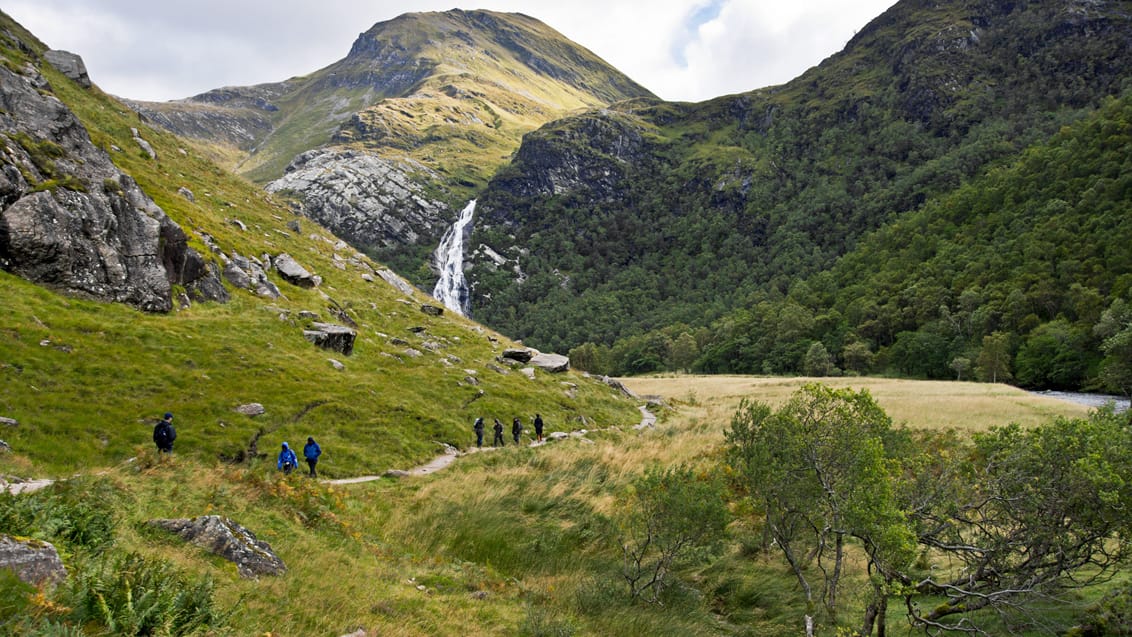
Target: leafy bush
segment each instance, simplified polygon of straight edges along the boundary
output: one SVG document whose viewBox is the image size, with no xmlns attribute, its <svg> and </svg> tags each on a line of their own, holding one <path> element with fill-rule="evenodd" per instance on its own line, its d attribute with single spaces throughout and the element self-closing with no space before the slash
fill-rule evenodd
<svg viewBox="0 0 1132 637">
<path fill-rule="evenodd" d="M 1132 586 L 1127 586 L 1108 595 L 1094 607 L 1090 609 L 1088 623 L 1075 629 L 1069 633 L 1074 637 L 1126 637 L 1132 635 Z"/>
<path fill-rule="evenodd" d="M 671 570 L 686 560 L 701 554 L 721 537 L 728 516 L 724 503 L 722 483 L 718 479 L 698 477 L 690 468 L 682 467 L 665 469 L 652 468 L 635 481 L 628 512 L 620 521 L 619 541 L 622 549 L 622 575 L 628 584 L 630 597 L 655 603 L 660 601 L 661 595 L 671 582 Z"/>
</svg>

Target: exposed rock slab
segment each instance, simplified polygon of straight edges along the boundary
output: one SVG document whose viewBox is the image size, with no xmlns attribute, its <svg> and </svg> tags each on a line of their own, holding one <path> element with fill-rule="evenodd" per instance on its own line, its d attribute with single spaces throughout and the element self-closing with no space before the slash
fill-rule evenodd
<svg viewBox="0 0 1132 637">
<path fill-rule="evenodd" d="M 317 221 L 354 245 L 381 247 L 417 244 L 424 239 L 432 240 L 442 234 L 448 224 L 448 208 L 445 204 L 428 199 L 422 188 L 410 175 L 411 169 L 367 153 L 348 150 L 312 150 L 298 155 L 286 169 L 284 176 L 267 184 L 266 189 L 273 193 L 283 191 L 296 195 L 303 200 L 303 214 Z"/>
<path fill-rule="evenodd" d="M 228 518 L 214 515 L 184 519 L 157 519 L 148 521 L 150 525 L 175 533 L 188 542 L 205 549 L 236 564 L 239 573 L 242 577 L 253 579 L 261 575 L 281 575 L 287 571 L 285 564 L 274 552 L 268 543 L 258 539 L 251 531 Z"/>
<path fill-rule="evenodd" d="M 92 84 L 83 60 L 80 55 L 63 50 L 50 50 L 44 53 L 44 58 L 54 67 L 65 76 L 74 81 L 84 88 L 91 88 Z"/>
<path fill-rule="evenodd" d="M 566 372 L 569 368 L 569 358 L 563 355 L 548 353 L 539 353 L 530 359 L 529 364 L 548 372 L 555 373 Z"/>
<path fill-rule="evenodd" d="M 501 357 L 505 359 L 513 360 L 525 363 L 530 362 L 537 352 L 528 348 L 507 348 L 502 352 Z"/>
<path fill-rule="evenodd" d="M 66 577 L 66 570 L 54 546 L 48 542 L 31 539 L 17 539 L 7 535 L 0 535 L 0 567 L 14 571 L 19 579 L 29 584 L 36 585 L 62 582 Z"/>
<path fill-rule="evenodd" d="M 307 288 L 314 288 L 317 284 L 315 277 L 292 257 L 288 254 L 284 253 L 275 258 L 273 261 L 274 266 L 284 280 L 296 286 Z"/>
<path fill-rule="evenodd" d="M 407 296 L 412 297 L 416 289 L 406 280 L 390 270 L 386 269 L 381 269 L 376 272 L 381 278 Z"/>
<path fill-rule="evenodd" d="M 317 322 L 311 324 L 311 328 L 303 331 L 303 335 L 307 340 L 320 347 L 347 355 L 352 353 L 357 334 L 356 330 L 345 326 Z"/>
<path fill-rule="evenodd" d="M 262 415 L 266 412 L 265 408 L 261 403 L 249 403 L 240 405 L 235 408 L 235 412 L 252 417 Z"/>
</svg>

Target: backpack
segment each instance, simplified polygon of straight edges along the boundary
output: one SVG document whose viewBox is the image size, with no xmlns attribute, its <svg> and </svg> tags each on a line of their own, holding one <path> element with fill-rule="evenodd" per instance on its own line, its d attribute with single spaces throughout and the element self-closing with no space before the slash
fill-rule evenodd
<svg viewBox="0 0 1132 637">
<path fill-rule="evenodd" d="M 164 447 L 172 444 L 177 436 L 172 424 L 165 421 L 160 421 L 157 426 L 154 433 L 154 441 L 161 446 Z"/>
</svg>

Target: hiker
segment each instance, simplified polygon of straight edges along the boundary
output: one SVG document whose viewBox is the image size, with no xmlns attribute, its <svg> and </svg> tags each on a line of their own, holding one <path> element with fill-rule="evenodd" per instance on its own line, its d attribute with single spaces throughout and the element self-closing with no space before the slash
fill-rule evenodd
<svg viewBox="0 0 1132 637">
<path fill-rule="evenodd" d="M 511 432 L 515 443 L 517 446 L 520 442 L 520 437 L 523 431 L 523 428 L 519 417 L 514 417 Z"/>
<path fill-rule="evenodd" d="M 294 452 L 289 446 L 287 442 L 283 442 L 281 451 L 278 457 L 277 464 L 277 469 L 283 471 L 284 474 L 289 474 L 294 470 L 297 465 L 297 458 Z"/>
<path fill-rule="evenodd" d="M 482 445 L 484 434 L 484 425 L 482 417 L 478 417 L 475 422 L 473 427 L 476 434 L 477 442 L 477 447 L 482 447 Z"/>
<path fill-rule="evenodd" d="M 317 477 L 316 469 L 316 465 L 322 452 L 320 447 L 313 437 L 308 437 L 307 442 L 304 448 L 303 452 L 310 469 L 309 473 L 310 477 Z"/>
<path fill-rule="evenodd" d="M 173 415 L 171 412 L 166 412 L 162 420 L 158 422 L 153 431 L 153 440 L 157 448 L 157 453 L 171 453 L 173 449 L 173 445 L 176 438 L 176 433 L 172 423 Z"/>
<path fill-rule="evenodd" d="M 503 430 L 504 430 L 503 424 L 500 422 L 498 418 L 495 418 L 493 428 L 494 433 L 493 446 L 504 446 Z"/>
<path fill-rule="evenodd" d="M 543 422 L 540 414 L 536 414 L 534 421 L 535 432 L 536 436 L 536 441 L 540 443 L 543 442 Z"/>
</svg>

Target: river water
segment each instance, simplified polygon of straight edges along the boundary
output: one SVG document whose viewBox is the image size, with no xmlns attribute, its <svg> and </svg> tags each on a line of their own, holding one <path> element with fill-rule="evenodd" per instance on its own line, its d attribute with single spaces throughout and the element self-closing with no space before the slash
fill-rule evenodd
<svg viewBox="0 0 1132 637">
<path fill-rule="evenodd" d="M 1057 398 L 1094 408 L 1100 407 L 1112 401 L 1115 405 L 1117 414 L 1129 410 L 1129 400 L 1117 396 L 1098 394 L 1052 391 L 1042 391 L 1040 392 L 1029 392 L 1035 395 Z"/>
</svg>

